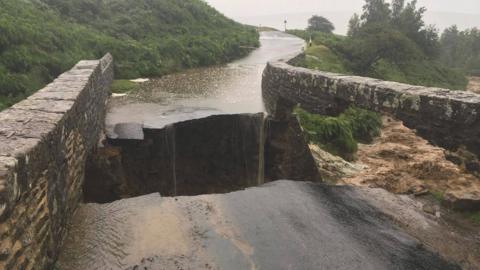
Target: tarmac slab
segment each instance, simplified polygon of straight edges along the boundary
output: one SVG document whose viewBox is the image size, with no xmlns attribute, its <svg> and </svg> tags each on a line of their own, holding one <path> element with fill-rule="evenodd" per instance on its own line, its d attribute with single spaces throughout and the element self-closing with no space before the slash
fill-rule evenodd
<svg viewBox="0 0 480 270">
<path fill-rule="evenodd" d="M 461 269 L 424 248 L 421 244 L 394 225 L 385 215 L 362 199 L 361 189 L 323 185 L 305 182 L 277 181 L 266 185 L 232 193 L 186 197 L 162 197 L 157 194 L 122 200 L 107 204 L 86 204 L 79 208 L 73 221 L 58 264 L 57 269 L 256 269 L 452 269 Z"/>
</svg>

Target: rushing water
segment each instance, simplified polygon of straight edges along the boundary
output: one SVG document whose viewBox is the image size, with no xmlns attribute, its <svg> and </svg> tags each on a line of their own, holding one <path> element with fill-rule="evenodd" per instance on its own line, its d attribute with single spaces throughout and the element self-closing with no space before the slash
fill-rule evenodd
<svg viewBox="0 0 480 270">
<path fill-rule="evenodd" d="M 144 84 L 143 90 L 132 93 L 124 97 L 118 97 L 112 99 L 106 121 L 109 135 L 115 137 L 114 127 L 118 124 L 133 123 L 141 124 L 145 127 L 156 128 L 161 128 L 172 123 L 186 120 L 195 119 L 217 114 L 250 113 L 264 112 L 264 108 L 261 95 L 261 81 L 263 69 L 268 61 L 287 59 L 300 52 L 304 44 L 303 40 L 281 32 L 263 32 L 261 36 L 261 47 L 246 57 L 226 65 L 195 69 L 154 79 Z"/>
</svg>

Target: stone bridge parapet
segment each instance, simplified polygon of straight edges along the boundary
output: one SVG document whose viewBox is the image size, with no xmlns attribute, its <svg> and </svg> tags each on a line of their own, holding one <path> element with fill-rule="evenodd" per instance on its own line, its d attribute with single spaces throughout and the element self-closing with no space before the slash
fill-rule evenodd
<svg viewBox="0 0 480 270">
<path fill-rule="evenodd" d="M 82 197 L 82 190 L 87 156 L 95 149 L 103 130 L 106 111 L 106 104 L 109 94 L 109 87 L 113 79 L 113 59 L 109 53 L 100 60 L 88 61 L 81 61 L 69 71 L 61 75 L 53 82 L 26 99 L 0 113 L 0 269 L 36 269 L 49 268 L 56 258 L 65 234 L 66 225 Z"/>
<path fill-rule="evenodd" d="M 339 113 L 349 106 L 353 105 L 374 111 L 390 114 L 403 121 L 406 126 L 417 130 L 418 134 L 434 144 L 453 150 L 462 145 L 480 157 L 480 95 L 464 91 L 454 91 L 445 89 L 417 86 L 363 77 L 343 75 L 295 67 L 283 62 L 274 62 L 268 64 L 263 74 L 262 87 L 262 93 L 266 108 L 269 113 L 275 114 L 277 104 L 280 99 L 299 105 L 304 109 L 312 113 L 335 115 Z"/>
</svg>

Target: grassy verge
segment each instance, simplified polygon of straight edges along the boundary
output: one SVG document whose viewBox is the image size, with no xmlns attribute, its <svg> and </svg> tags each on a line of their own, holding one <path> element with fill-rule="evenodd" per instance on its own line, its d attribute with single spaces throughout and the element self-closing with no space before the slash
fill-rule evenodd
<svg viewBox="0 0 480 270">
<path fill-rule="evenodd" d="M 264 26 L 259 26 L 261 27 L 256 27 L 257 31 L 260 32 L 265 32 L 276 31 L 280 31 L 272 27 Z"/>
<path fill-rule="evenodd" d="M 348 44 L 349 40 L 345 37 L 333 34 L 319 33 L 315 32 L 311 33 L 303 30 L 292 30 L 288 32 L 308 41 L 312 40 L 312 46 L 308 46 L 305 52 L 305 57 L 296 60 L 293 64 L 297 66 L 330 72 L 355 75 L 366 76 L 385 80 L 417 85 L 446 88 L 456 90 L 465 90 L 468 83 L 466 76 L 462 71 L 449 68 L 444 66 L 438 62 L 424 58 L 415 60 L 405 61 L 400 64 L 396 64 L 387 59 L 379 59 L 371 66 L 369 70 L 363 70 L 362 74 L 355 72 L 354 64 L 349 58 L 349 56 L 341 52 L 341 48 Z"/>
<path fill-rule="evenodd" d="M 131 92 L 139 89 L 140 85 L 139 83 L 133 82 L 129 80 L 116 80 L 112 83 L 111 88 L 112 93 L 118 93 L 118 94 Z"/>
<path fill-rule="evenodd" d="M 382 123 L 380 115 L 369 111 L 352 107 L 337 117 L 331 117 L 308 113 L 304 110 L 300 108 L 295 109 L 309 142 L 317 145 L 329 153 L 339 156 L 347 160 L 353 160 L 358 148 L 358 142 L 369 142 L 373 141 L 374 137 L 379 136 Z"/>
<path fill-rule="evenodd" d="M 313 69 L 332 72 L 337 73 L 348 74 L 352 74 L 345 65 L 341 58 L 333 52 L 325 45 L 313 45 L 305 51 L 306 56 L 303 60 L 303 63 L 299 63 L 301 66 Z"/>
</svg>

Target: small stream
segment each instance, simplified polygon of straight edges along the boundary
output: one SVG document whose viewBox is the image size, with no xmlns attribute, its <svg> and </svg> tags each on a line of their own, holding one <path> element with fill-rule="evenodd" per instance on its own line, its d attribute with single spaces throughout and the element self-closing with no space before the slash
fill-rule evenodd
<svg viewBox="0 0 480 270">
<path fill-rule="evenodd" d="M 262 46 L 246 57 L 226 65 L 188 70 L 177 74 L 168 75 L 158 79 L 153 79 L 143 85 L 144 90 L 135 92 L 123 97 L 112 98 L 109 106 L 109 110 L 106 121 L 108 135 L 115 138 L 119 136 L 115 130 L 116 124 L 129 124 L 133 123 L 140 124 L 147 128 L 162 128 L 170 124 L 182 121 L 207 117 L 213 115 L 223 114 L 252 113 L 265 112 L 261 92 L 261 82 L 263 69 L 268 61 L 285 59 L 289 59 L 299 53 L 304 45 L 304 41 L 296 37 L 280 32 L 262 32 L 260 37 Z"/>
</svg>

